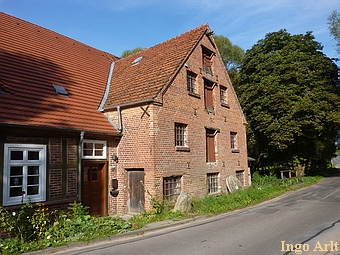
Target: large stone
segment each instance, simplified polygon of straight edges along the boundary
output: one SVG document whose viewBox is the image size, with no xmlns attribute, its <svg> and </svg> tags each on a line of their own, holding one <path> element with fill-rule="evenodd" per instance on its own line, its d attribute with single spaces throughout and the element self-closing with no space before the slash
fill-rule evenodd
<svg viewBox="0 0 340 255">
<path fill-rule="evenodd" d="M 181 192 L 176 201 L 173 211 L 180 211 L 184 213 L 189 213 L 191 211 L 192 207 L 192 200 L 190 196 L 186 193 L 185 192 Z"/>
<path fill-rule="evenodd" d="M 226 178 L 226 184 L 228 189 L 231 193 L 239 189 L 242 189 L 242 185 L 241 183 L 235 176 L 231 175 Z"/>
</svg>

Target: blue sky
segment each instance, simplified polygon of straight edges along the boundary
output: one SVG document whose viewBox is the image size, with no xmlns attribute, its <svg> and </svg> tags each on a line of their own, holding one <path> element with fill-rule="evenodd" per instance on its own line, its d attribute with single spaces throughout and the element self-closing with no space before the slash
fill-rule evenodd
<svg viewBox="0 0 340 255">
<path fill-rule="evenodd" d="M 283 28 L 292 34 L 303 34 L 308 31 L 312 31 L 316 41 L 320 42 L 324 47 L 323 52 L 329 57 L 339 57 L 334 47 L 335 42 L 330 35 L 327 26 L 327 17 L 334 10 L 340 11 L 340 0 L 200 0 L 0 0 L 0 11 L 52 30 L 99 49 L 120 56 L 124 50 L 139 47 L 148 48 L 192 29 L 202 24 L 208 24 L 215 34 L 227 37 L 235 44 L 246 50 L 251 48 L 257 41 L 264 38 L 266 33 L 278 31 Z"/>
</svg>

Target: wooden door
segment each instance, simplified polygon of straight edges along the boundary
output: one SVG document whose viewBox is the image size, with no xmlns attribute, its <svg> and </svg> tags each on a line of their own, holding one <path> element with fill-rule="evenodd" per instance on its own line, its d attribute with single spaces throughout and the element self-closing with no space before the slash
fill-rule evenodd
<svg viewBox="0 0 340 255">
<path fill-rule="evenodd" d="M 87 162 L 83 164 L 82 173 L 82 202 L 83 206 L 89 206 L 89 211 L 91 215 L 98 215 L 102 216 L 106 214 L 105 212 L 106 206 L 106 187 L 105 183 L 106 169 L 106 163 L 91 163 Z"/>
<path fill-rule="evenodd" d="M 139 170 L 129 170 L 128 173 L 128 189 L 129 193 L 128 202 L 128 211 L 131 212 L 141 212 L 144 208 L 145 197 L 144 194 L 144 173 L 143 169 Z"/>
</svg>

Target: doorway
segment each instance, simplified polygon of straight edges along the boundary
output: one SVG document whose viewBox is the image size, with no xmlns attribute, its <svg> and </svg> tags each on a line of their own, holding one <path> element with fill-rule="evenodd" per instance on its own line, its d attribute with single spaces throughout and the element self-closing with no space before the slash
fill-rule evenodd
<svg viewBox="0 0 340 255">
<path fill-rule="evenodd" d="M 107 204 L 106 202 L 107 198 L 106 181 L 105 183 L 107 172 L 107 166 L 106 162 L 86 162 L 84 161 L 82 169 L 82 192 L 81 196 L 82 200 L 82 205 L 89 207 L 89 214 L 94 215 L 102 216 L 106 215 L 106 210 Z"/>
<path fill-rule="evenodd" d="M 132 170 L 128 170 L 128 199 L 127 204 L 128 212 L 130 213 L 134 213 L 141 212 L 144 208 L 145 197 L 144 192 L 144 170 L 142 169 L 134 169 Z"/>
</svg>

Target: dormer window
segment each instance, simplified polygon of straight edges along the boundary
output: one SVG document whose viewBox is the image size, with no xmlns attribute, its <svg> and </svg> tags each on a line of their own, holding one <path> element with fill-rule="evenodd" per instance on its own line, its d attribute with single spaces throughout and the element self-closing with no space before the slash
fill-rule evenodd
<svg viewBox="0 0 340 255">
<path fill-rule="evenodd" d="M 203 70 L 207 73 L 211 74 L 212 76 L 212 67 L 211 69 L 212 63 L 212 58 L 214 53 L 210 50 L 204 47 L 202 47 L 202 58 Z"/>
</svg>

